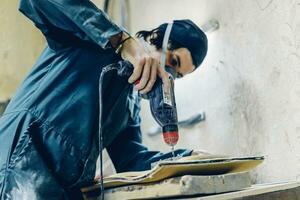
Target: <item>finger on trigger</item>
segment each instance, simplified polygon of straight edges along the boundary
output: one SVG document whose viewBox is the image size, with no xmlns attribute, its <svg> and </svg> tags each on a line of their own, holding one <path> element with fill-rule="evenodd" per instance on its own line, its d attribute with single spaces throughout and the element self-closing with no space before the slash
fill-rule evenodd
<svg viewBox="0 0 300 200">
<path fill-rule="evenodd" d="M 139 90 L 143 89 L 146 85 L 149 79 L 151 67 L 151 58 L 146 58 L 145 63 L 143 67 L 142 74 L 139 84 L 136 85 L 136 89 Z"/>
<path fill-rule="evenodd" d="M 154 62 L 156 61 L 152 62 L 151 71 L 150 78 L 146 86 L 143 90 L 140 91 L 141 94 L 144 94 L 150 91 L 152 88 L 156 80 L 157 76 L 157 68 L 160 66 L 157 66 L 157 63 L 159 62 Z"/>
<path fill-rule="evenodd" d="M 138 63 L 138 65 L 135 65 L 134 68 L 132 75 L 129 77 L 128 81 L 129 83 L 133 83 L 139 79 L 142 73 L 143 67 L 143 66 L 145 63 L 145 58 L 141 59 Z"/>
</svg>

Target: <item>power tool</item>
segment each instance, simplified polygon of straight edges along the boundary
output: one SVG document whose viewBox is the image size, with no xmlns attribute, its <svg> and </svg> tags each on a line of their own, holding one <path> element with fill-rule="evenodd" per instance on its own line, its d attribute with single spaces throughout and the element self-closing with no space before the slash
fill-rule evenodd
<svg viewBox="0 0 300 200">
<path fill-rule="evenodd" d="M 150 107 L 151 111 L 153 117 L 156 121 L 162 128 L 163 136 L 165 143 L 173 147 L 177 144 L 179 138 L 178 129 L 178 124 L 177 111 L 174 92 L 174 79 L 170 74 L 169 78 L 171 84 L 170 91 L 164 91 L 163 83 L 161 79 L 158 77 L 151 91 L 145 95 L 141 95 L 144 99 L 148 99 L 150 103 Z M 118 76 L 124 76 L 128 77 L 132 74 L 133 70 L 133 66 L 130 62 L 126 61 L 119 61 L 117 66 Z"/>
<path fill-rule="evenodd" d="M 174 92 L 174 80 L 176 77 L 176 72 L 172 68 L 165 65 L 166 61 L 166 53 L 170 35 L 172 29 L 173 23 L 168 23 L 164 35 L 162 45 L 162 51 L 161 55 L 160 62 L 161 67 L 165 69 L 169 74 L 170 85 L 169 91 L 165 91 L 162 80 L 158 77 L 151 91 L 144 95 L 140 95 L 144 98 L 150 100 L 150 106 L 151 112 L 153 117 L 156 121 L 162 128 L 163 136 L 165 143 L 171 146 L 172 150 L 173 158 L 175 157 L 174 152 L 174 147 L 177 143 L 179 138 L 178 129 L 178 124 L 177 111 Z M 125 76 L 129 77 L 132 73 L 134 68 L 130 62 L 126 61 L 120 61 L 118 64 L 118 75 Z M 135 84 L 136 84 L 140 81 L 138 80 Z"/>
</svg>

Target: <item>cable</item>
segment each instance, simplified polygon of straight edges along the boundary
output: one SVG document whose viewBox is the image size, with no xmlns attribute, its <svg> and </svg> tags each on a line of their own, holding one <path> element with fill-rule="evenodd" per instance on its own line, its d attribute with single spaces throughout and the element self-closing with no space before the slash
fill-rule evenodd
<svg viewBox="0 0 300 200">
<path fill-rule="evenodd" d="M 111 64 L 104 67 L 101 72 L 99 80 L 99 126 L 98 130 L 99 144 L 99 153 L 100 159 L 99 163 L 100 169 L 100 200 L 104 200 L 104 195 L 103 170 L 103 156 L 102 152 L 104 148 L 103 147 L 103 140 L 102 121 L 103 108 L 102 89 L 102 84 L 104 77 L 105 74 L 110 71 L 115 69 L 119 69 L 114 65 L 116 64 Z"/>
</svg>

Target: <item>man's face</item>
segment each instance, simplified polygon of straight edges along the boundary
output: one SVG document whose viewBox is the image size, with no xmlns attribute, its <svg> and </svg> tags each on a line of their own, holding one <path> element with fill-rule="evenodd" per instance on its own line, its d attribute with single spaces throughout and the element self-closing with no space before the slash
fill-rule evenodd
<svg viewBox="0 0 300 200">
<path fill-rule="evenodd" d="M 166 53 L 166 64 L 167 66 L 172 68 L 177 73 L 177 77 L 175 78 L 180 78 L 194 71 L 195 70 L 195 66 L 193 64 L 191 55 L 190 51 L 186 48 L 177 48 L 179 49 L 172 50 L 168 50 Z"/>
</svg>

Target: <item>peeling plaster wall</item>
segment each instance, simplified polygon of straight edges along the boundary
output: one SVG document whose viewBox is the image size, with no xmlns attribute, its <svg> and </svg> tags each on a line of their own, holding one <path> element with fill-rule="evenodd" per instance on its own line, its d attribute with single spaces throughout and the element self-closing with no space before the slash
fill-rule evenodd
<svg viewBox="0 0 300 200">
<path fill-rule="evenodd" d="M 201 68 L 194 73 L 176 82 L 176 94 L 179 118 L 185 118 L 200 111 L 206 111 L 206 121 L 190 129 L 182 129 L 178 148 L 204 149 L 214 153 L 222 153 L 232 155 L 266 155 L 266 161 L 252 173 L 253 180 L 257 182 L 265 182 L 287 180 L 292 180 L 300 178 L 300 62 L 300 0 L 288 0 L 284 1 L 276 0 L 200 0 L 170 0 L 166 1 L 154 0 L 150 2 L 146 0 L 130 0 L 131 11 L 130 16 L 132 32 L 142 29 L 154 27 L 165 21 L 181 18 L 189 18 L 201 25 L 213 17 L 220 22 L 220 29 L 209 34 L 209 50 L 208 55 Z M 150 148 L 165 151 L 170 149 L 163 143 L 161 135 L 150 137 L 144 134 L 144 141 Z M 143 115 L 142 129 L 144 133 L 155 124 L 150 114 L 148 103 L 143 100 L 142 117 Z"/>
<path fill-rule="evenodd" d="M 6 100 L 11 97 L 14 93 L 17 87 L 23 79 L 28 71 L 32 66 L 39 55 L 45 44 L 41 34 L 36 29 L 31 22 L 24 17 L 18 10 L 18 0 L 1 0 L 0 13 L 0 82 L 0 101 Z"/>
</svg>

